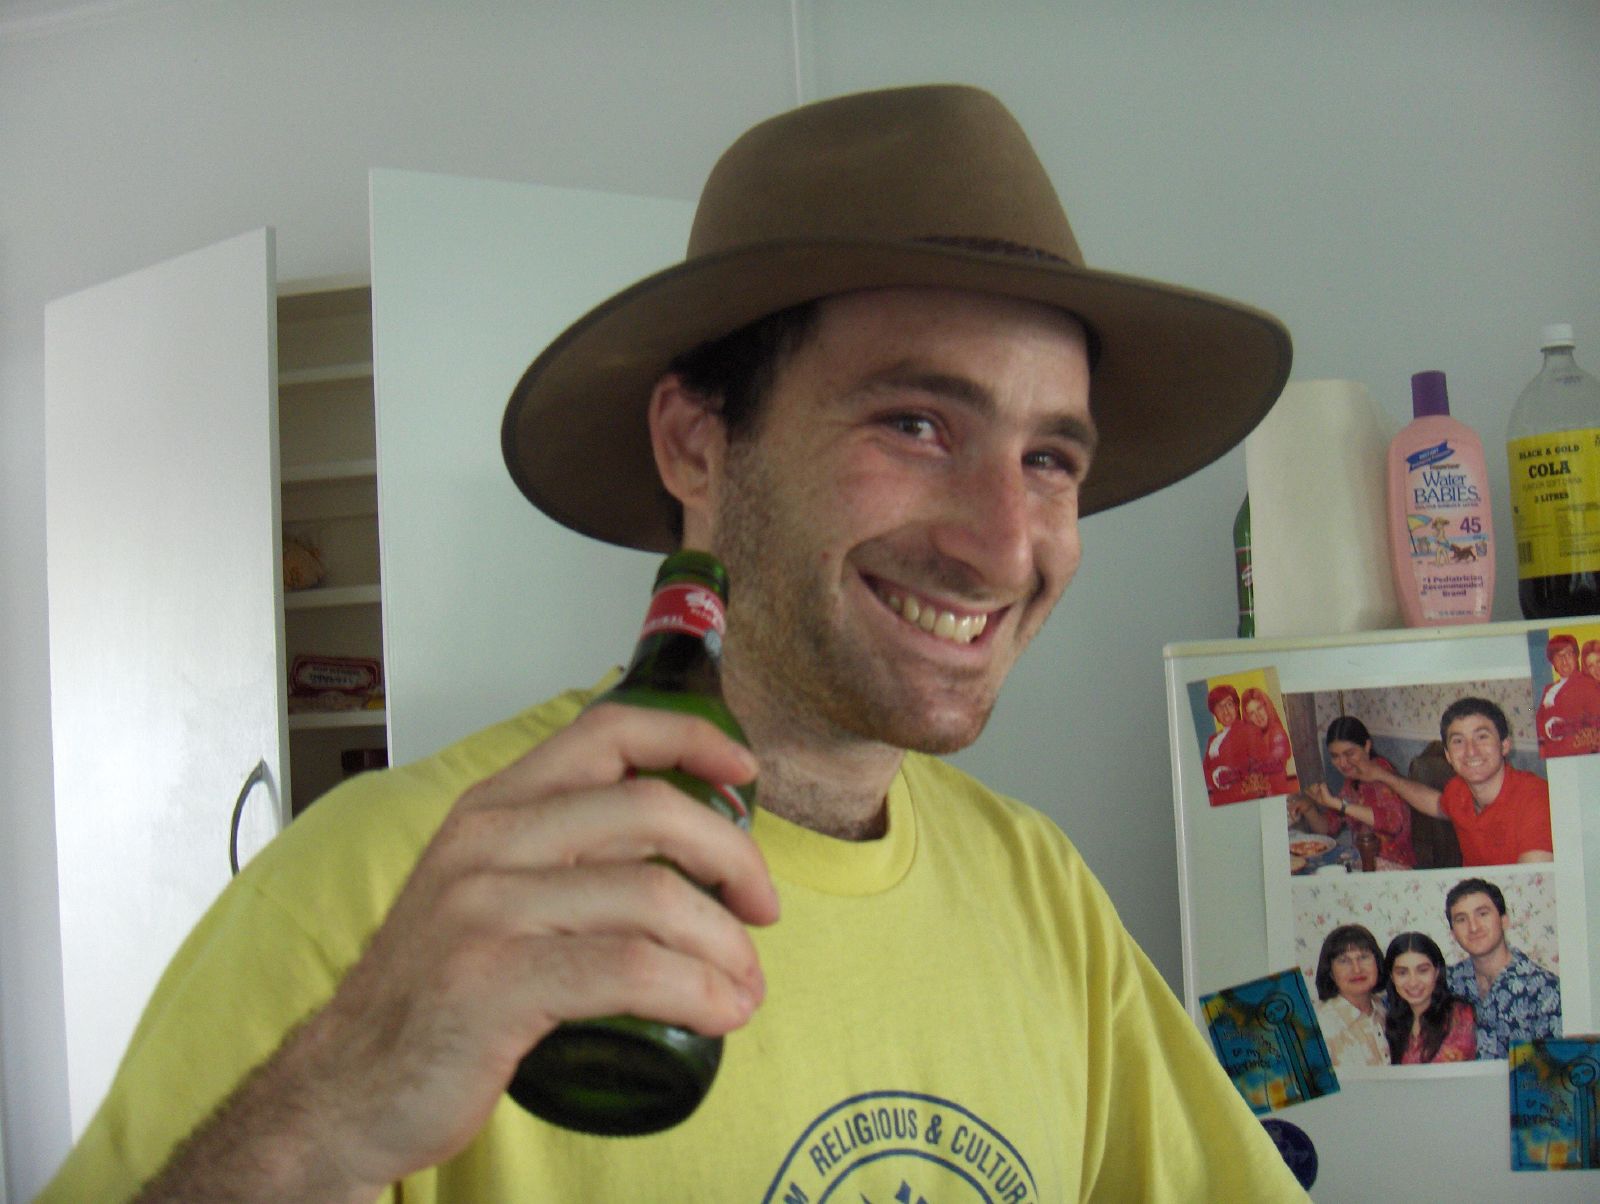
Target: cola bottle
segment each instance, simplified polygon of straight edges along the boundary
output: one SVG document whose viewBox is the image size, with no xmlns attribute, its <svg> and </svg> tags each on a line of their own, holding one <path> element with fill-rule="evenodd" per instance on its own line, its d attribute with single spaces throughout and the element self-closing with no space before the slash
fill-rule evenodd
<svg viewBox="0 0 1600 1204">
<path fill-rule="evenodd" d="M 1600 613 L 1600 381 L 1576 365 L 1572 326 L 1562 322 L 1542 329 L 1543 368 L 1518 397 L 1508 425 L 1507 448 L 1519 581 L 1519 604 L 1525 619 L 1540 619 Z"/>
</svg>

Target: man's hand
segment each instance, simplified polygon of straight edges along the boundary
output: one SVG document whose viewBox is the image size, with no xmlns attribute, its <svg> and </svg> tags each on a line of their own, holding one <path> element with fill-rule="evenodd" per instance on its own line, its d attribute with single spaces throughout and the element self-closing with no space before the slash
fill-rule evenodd
<svg viewBox="0 0 1600 1204">
<path fill-rule="evenodd" d="M 1351 766 L 1344 776 L 1359 781 L 1389 784 L 1397 775 L 1387 769 L 1373 756 Z"/>
<path fill-rule="evenodd" d="M 754 842 L 726 819 L 655 778 L 631 778 L 633 770 L 677 768 L 707 780 L 743 784 L 755 777 L 754 756 L 706 721 L 674 713 L 605 704 L 588 712 L 510 767 L 465 792 L 423 854 L 378 933 L 325 1008 L 310 1019 L 181 1154 L 196 1155 L 242 1105 L 292 1101 L 292 1112 L 249 1118 L 257 1136 L 282 1137 L 279 1149 L 296 1151 L 287 1161 L 330 1197 L 369 1198 L 404 1175 L 443 1161 L 464 1147 L 484 1124 L 522 1056 L 560 1021 L 629 1012 L 718 1036 L 746 1023 L 764 994 L 764 980 L 745 924 L 770 924 L 778 917 L 777 895 Z M 664 858 L 718 893 L 720 903 L 656 858 Z"/>
</svg>

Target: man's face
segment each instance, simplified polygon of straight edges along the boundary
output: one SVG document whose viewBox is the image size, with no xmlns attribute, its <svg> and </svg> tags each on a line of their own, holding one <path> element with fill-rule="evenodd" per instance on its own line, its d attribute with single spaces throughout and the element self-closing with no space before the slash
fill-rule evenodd
<svg viewBox="0 0 1600 1204">
<path fill-rule="evenodd" d="M 1093 445 L 1087 360 L 1081 326 L 1055 310 L 1010 300 L 942 290 L 906 289 L 853 293 L 826 301 L 812 336 L 780 367 L 753 432 L 729 444 L 721 496 L 715 497 L 711 545 L 729 567 L 731 603 L 724 672 L 731 694 L 764 700 L 770 715 L 835 740 L 867 740 L 939 753 L 966 746 L 981 732 L 1008 670 L 1045 620 L 1079 563 L 1078 497 Z"/>
<path fill-rule="evenodd" d="M 1455 772 L 1470 786 L 1487 782 L 1500 772 L 1512 746 L 1509 738 L 1502 740 L 1493 721 L 1483 715 L 1468 715 L 1452 721 L 1445 734 L 1445 755 Z"/>
<path fill-rule="evenodd" d="M 1552 665 L 1561 678 L 1569 677 L 1576 671 L 1578 658 L 1576 650 L 1569 645 L 1563 644 L 1552 655 Z"/>
<path fill-rule="evenodd" d="M 1482 957 L 1495 951 L 1505 943 L 1505 919 L 1489 895 L 1480 892 L 1463 895 L 1451 907 L 1449 917 L 1453 936 L 1462 949 L 1472 957 Z"/>
<path fill-rule="evenodd" d="M 1223 728 L 1233 725 L 1239 717 L 1238 705 L 1230 698 L 1225 697 L 1219 700 L 1213 709 L 1214 717 Z"/>
</svg>

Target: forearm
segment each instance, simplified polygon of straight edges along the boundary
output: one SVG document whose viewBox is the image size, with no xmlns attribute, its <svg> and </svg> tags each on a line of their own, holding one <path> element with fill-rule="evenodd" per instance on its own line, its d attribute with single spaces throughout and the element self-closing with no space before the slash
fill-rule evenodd
<svg viewBox="0 0 1600 1204">
<path fill-rule="evenodd" d="M 136 1197 L 138 1204 L 162 1204 L 200 1199 L 235 1204 L 259 1201 L 369 1202 L 378 1198 L 383 1188 L 353 1181 L 338 1160 L 339 1152 L 317 1114 L 318 1089 L 311 1074 L 316 1044 L 314 1021 L 291 1034 L 277 1053 L 255 1070 L 206 1122 L 176 1147 L 164 1168 Z"/>
<path fill-rule="evenodd" d="M 1379 830 L 1378 818 L 1374 809 L 1364 804 L 1346 801 L 1340 814 L 1351 820 L 1372 828 Z"/>
<path fill-rule="evenodd" d="M 1304 817 L 1308 828 L 1321 835 L 1329 835 L 1332 827 L 1329 817 L 1320 811 L 1309 811 Z"/>
<path fill-rule="evenodd" d="M 1376 765 L 1370 779 L 1387 787 L 1414 809 L 1433 818 L 1443 818 L 1440 807 L 1441 791 L 1425 784 L 1402 776 Z"/>
</svg>

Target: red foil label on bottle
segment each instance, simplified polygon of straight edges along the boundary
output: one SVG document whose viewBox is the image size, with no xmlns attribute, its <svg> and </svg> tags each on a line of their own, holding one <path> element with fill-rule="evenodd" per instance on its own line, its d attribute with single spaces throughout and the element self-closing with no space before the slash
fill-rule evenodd
<svg viewBox="0 0 1600 1204">
<path fill-rule="evenodd" d="M 641 637 L 669 631 L 691 635 L 704 640 L 711 632 L 720 637 L 725 629 L 725 612 L 720 598 L 715 591 L 692 584 L 675 584 L 662 587 L 654 594 L 642 628 Z"/>
<path fill-rule="evenodd" d="M 727 815 L 740 829 L 749 830 L 751 823 L 750 808 L 739 788 L 726 784 L 712 784 L 713 791 L 727 809 Z"/>
</svg>

